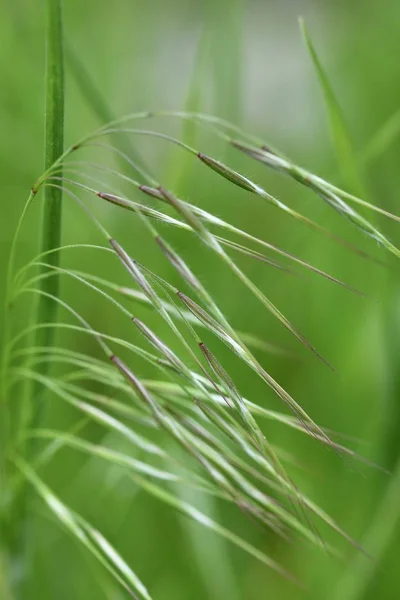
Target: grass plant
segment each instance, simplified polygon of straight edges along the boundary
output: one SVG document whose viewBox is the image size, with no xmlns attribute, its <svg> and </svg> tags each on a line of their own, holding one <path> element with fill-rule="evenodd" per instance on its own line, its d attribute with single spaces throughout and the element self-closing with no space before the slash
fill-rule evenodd
<svg viewBox="0 0 400 600">
<path fill-rule="evenodd" d="M 266 239 L 190 200 L 190 185 L 196 169 L 229 197 L 233 192 L 245 211 L 254 198 L 274 218 L 297 226 L 357 257 L 365 270 L 391 256 L 397 261 L 400 250 L 384 231 L 382 217 L 397 224 L 400 217 L 366 198 L 366 187 L 341 110 L 303 22 L 302 29 L 325 99 L 342 183 L 338 186 L 298 164 L 263 139 L 250 135 L 229 121 L 196 111 L 143 111 L 112 119 L 112 111 L 71 48 L 67 51 L 72 71 L 94 113 L 110 121 L 64 149 L 64 51 L 61 0 L 47 0 L 45 168 L 30 192 L 12 244 L 6 291 L 2 368 L 1 501 L 0 596 L 6 600 L 30 598 L 35 540 L 31 522 L 38 498 L 47 517 L 58 523 L 89 559 L 104 597 L 157 599 L 150 579 L 143 584 L 139 570 L 101 528 L 47 483 L 46 474 L 62 454 L 99 463 L 105 471 L 119 474 L 132 495 L 138 490 L 203 527 L 297 588 L 302 586 L 301 576 L 272 552 L 267 544 L 249 542 L 242 526 L 237 531 L 226 525 L 215 507 L 238 512 L 240 523 L 256 524 L 263 536 L 284 545 L 292 542 L 337 557 L 342 538 L 357 556 L 333 597 L 361 600 L 372 572 L 369 553 L 379 559 L 388 546 L 400 511 L 397 505 L 399 470 L 394 474 L 364 542 L 356 540 L 339 521 L 322 508 L 299 483 L 284 445 L 270 438 L 270 426 L 280 425 L 288 436 L 299 432 L 318 450 L 324 447 L 341 461 L 378 466 L 321 425 L 269 367 L 272 358 L 290 362 L 290 354 L 274 340 L 236 326 L 228 306 L 194 265 L 197 252 L 224 277 L 232 277 L 246 308 L 257 305 L 260 313 L 307 351 L 317 368 L 335 371 L 330 360 L 274 300 L 273 290 L 252 279 L 253 264 L 288 281 L 299 276 L 322 281 L 359 302 L 370 302 L 369 293 L 287 248 L 285 244 Z M 261 167 L 280 173 L 307 190 L 352 227 L 350 241 L 305 212 L 280 198 L 246 171 Z M 141 153 L 143 139 L 153 147 L 163 143 L 191 174 L 183 178 L 175 168 L 174 189 Z M 22 234 L 41 202 L 43 211 L 38 253 L 20 264 L 16 257 Z M 89 236 L 63 242 L 63 204 L 74 207 L 74 217 Z M 116 234 L 114 216 L 145 236 L 150 252 L 142 252 L 134 234 L 122 239 Z M 267 402 L 262 405 L 246 393 L 237 372 L 252 375 Z M 371 160 L 390 137 L 387 126 L 374 138 L 364 160 Z M 202 148 L 209 136 L 229 151 L 223 160 Z M 74 297 L 61 293 L 63 281 L 74 286 Z M 70 421 L 64 428 L 56 413 L 65 411 Z M 22 320 L 13 316 L 20 306 L 29 308 Z M 183 124 L 183 138 L 167 130 Z M 163 268 L 154 270 L 152 256 L 159 256 Z M 379 249 L 364 250 L 365 238 Z M 92 257 L 93 270 L 85 269 L 87 255 Z M 231 165 L 236 158 L 242 160 L 243 170 Z M 79 299 L 88 293 L 90 310 Z M 195 499 L 202 499 L 207 510 L 200 509 Z M 189 93 L 190 104 L 198 104 Z"/>
</svg>

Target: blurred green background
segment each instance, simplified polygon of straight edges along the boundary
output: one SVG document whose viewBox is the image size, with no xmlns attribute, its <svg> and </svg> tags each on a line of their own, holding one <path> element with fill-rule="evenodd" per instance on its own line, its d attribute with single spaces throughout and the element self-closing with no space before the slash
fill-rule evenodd
<svg viewBox="0 0 400 600">
<path fill-rule="evenodd" d="M 155 600 L 199 600 L 396 599 L 400 597 L 400 527 L 395 518 L 400 495 L 392 494 L 390 505 L 381 507 L 389 486 L 395 486 L 400 454 L 400 325 L 398 267 L 386 253 L 308 191 L 227 148 L 209 134 L 197 137 L 199 147 L 263 184 L 266 189 L 387 264 L 384 268 L 313 232 L 220 178 L 161 141 L 133 139 L 133 145 L 159 179 L 190 201 L 315 264 L 372 296 L 363 299 L 302 270 L 296 278 L 241 256 L 237 262 L 335 367 L 332 374 L 267 314 L 227 270 L 189 238 L 163 230 L 210 289 L 234 325 L 286 350 L 284 354 L 258 355 L 266 367 L 319 424 L 361 441 L 348 441 L 350 447 L 394 473 L 392 477 L 339 456 L 284 426 L 265 424 L 269 439 L 293 456 L 292 476 L 307 493 L 377 558 L 362 558 L 351 546 L 321 525 L 321 534 L 341 550 L 338 559 L 300 542 L 286 543 L 260 530 L 240 512 L 183 489 L 177 492 L 262 549 L 301 578 L 306 588 L 300 589 L 225 542 L 134 488 L 122 471 L 64 449 L 42 475 L 48 484 L 69 504 L 102 530 L 147 584 Z M 68 0 L 64 5 L 66 39 L 115 116 L 138 110 L 194 109 L 224 117 L 271 143 L 302 165 L 344 187 L 331 143 L 322 94 L 298 28 L 298 16 L 303 15 L 346 117 L 363 171 L 369 201 L 397 213 L 400 144 L 396 136 L 384 143 L 378 156 L 364 159 L 369 142 L 399 108 L 400 3 L 394 0 L 341 2 L 242 0 L 143 2 L 128 0 L 110 2 Z M 0 220 L 0 270 L 5 273 L 11 238 L 30 187 L 42 170 L 44 107 L 44 13 L 41 1 L 2 0 L 0 27 L 1 50 L 0 121 L 0 175 L 3 211 Z M 83 551 L 55 524 L 38 501 L 35 522 L 34 572 L 28 598 L 45 600 L 125 598 Z M 127 245 L 134 256 L 178 286 L 179 279 L 135 220 L 108 206 L 96 205 L 96 212 L 116 239 Z M 66 145 L 101 125 L 67 65 Z M 111 331 L 122 327 L 119 317 L 77 284 L 64 281 L 63 293 L 96 326 Z M 218 354 L 246 397 L 269 408 L 282 409 L 277 399 L 221 346 Z M 70 202 L 65 203 L 64 242 L 99 242 L 95 229 Z M 19 247 L 19 261 L 32 257 L 38 242 L 39 206 L 32 210 Z M 127 282 L 122 271 L 114 274 L 111 261 L 99 266 L 97 257 L 89 253 L 65 258 L 68 263 Z M 55 398 L 51 418 L 60 430 L 72 421 L 73 415 Z M 368 214 L 397 245 L 400 241 L 398 226 Z M 177 134 L 183 133 L 180 122 L 166 119 L 150 127 Z M 93 350 L 87 339 L 61 337 L 79 351 Z M 372 526 L 388 543 L 367 537 Z M 148 324 L 158 326 L 158 320 L 145 312 Z M 359 590 L 351 588 L 355 571 Z"/>
</svg>

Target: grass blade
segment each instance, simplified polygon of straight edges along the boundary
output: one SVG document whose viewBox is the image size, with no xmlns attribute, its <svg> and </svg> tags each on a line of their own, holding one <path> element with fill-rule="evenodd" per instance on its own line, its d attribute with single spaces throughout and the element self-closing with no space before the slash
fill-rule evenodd
<svg viewBox="0 0 400 600">
<path fill-rule="evenodd" d="M 95 557 L 125 589 L 130 595 L 136 599 L 151 600 L 151 597 L 145 587 L 140 580 L 127 564 L 100 532 L 94 528 L 81 517 L 69 509 L 41 480 L 25 461 L 20 458 L 16 458 L 15 461 L 20 470 L 40 495 L 53 513 L 66 529 L 95 556 Z"/>
</svg>

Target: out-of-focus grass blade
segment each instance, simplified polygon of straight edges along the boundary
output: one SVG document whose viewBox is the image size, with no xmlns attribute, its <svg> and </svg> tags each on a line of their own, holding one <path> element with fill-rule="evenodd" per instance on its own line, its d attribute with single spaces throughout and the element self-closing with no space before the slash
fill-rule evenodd
<svg viewBox="0 0 400 600">
<path fill-rule="evenodd" d="M 25 461 L 16 457 L 15 462 L 20 470 L 40 495 L 53 513 L 67 530 L 87 548 L 96 558 L 125 589 L 132 597 L 147 600 L 152 600 L 146 588 L 133 571 L 101 533 L 93 527 L 77 514 L 69 509 L 43 482 Z"/>
<path fill-rule="evenodd" d="M 96 407 L 86 402 L 79 400 L 75 396 L 64 389 L 61 382 L 42 376 L 33 373 L 32 375 L 39 383 L 43 385 L 73 406 L 84 414 L 107 428 L 117 432 L 127 439 L 136 446 L 147 453 L 158 456 L 163 456 L 164 452 L 154 443 L 148 440 L 128 427 L 122 422 Z M 25 370 L 25 376 L 29 376 L 29 372 Z"/>
<path fill-rule="evenodd" d="M 135 475 L 130 474 L 131 478 L 146 491 L 198 523 L 203 526 L 212 530 L 263 563 L 288 579 L 294 580 L 294 577 L 280 565 L 261 551 L 256 548 L 239 536 L 228 530 L 197 509 L 192 505 L 176 497 L 160 487 L 135 474 Z"/>
<path fill-rule="evenodd" d="M 191 71 L 189 85 L 187 90 L 186 99 L 184 103 L 185 111 L 192 112 L 200 112 L 204 101 L 204 90 L 207 89 L 207 67 L 209 55 L 210 43 L 210 37 L 208 28 L 205 25 L 199 36 Z M 172 149 L 171 156 L 165 173 L 165 177 L 169 187 L 176 189 L 178 194 L 186 194 L 191 172 L 193 167 L 193 164 L 188 155 L 179 152 L 179 149 Z M 197 129 L 196 124 L 192 121 L 188 120 L 184 120 L 182 124 L 182 130 L 181 135 L 182 141 L 190 146 L 196 145 Z"/>
<path fill-rule="evenodd" d="M 193 549 L 193 554 L 198 566 L 210 598 L 229 598 L 229 600 L 241 600 L 241 593 L 238 589 L 234 570 L 229 551 L 227 540 L 203 528 L 197 527 L 194 521 L 182 515 L 182 527 Z M 172 485 L 173 492 L 180 500 L 189 504 L 195 502 L 197 507 L 210 516 L 213 520 L 217 520 L 218 508 L 216 500 L 208 494 L 198 490 L 193 490 L 179 483 Z M 174 456 L 172 445 L 167 454 Z"/>
<path fill-rule="evenodd" d="M 371 588 L 371 584 L 382 559 L 389 550 L 395 533 L 398 532 L 400 516 L 400 459 L 398 459 L 396 468 L 373 517 L 363 539 L 363 544 L 367 551 L 371 553 L 373 560 L 369 560 L 364 556 L 360 554 L 355 555 L 347 567 L 330 596 L 331 600 L 363 600 L 367 595 L 367 591 Z"/>
<path fill-rule="evenodd" d="M 243 48 L 243 30 L 245 22 L 245 0 L 220 0 L 216 2 L 208 2 L 208 17 L 209 21 L 208 26 L 212 31 L 212 39 L 213 95 L 214 113 L 221 115 L 227 115 L 236 122 L 240 120 L 242 109 L 243 86 L 242 77 L 243 70 L 242 66 L 244 53 Z"/>
<path fill-rule="evenodd" d="M 333 143 L 337 160 L 343 176 L 348 185 L 358 194 L 362 197 L 365 197 L 365 192 L 360 175 L 358 171 L 357 162 L 353 146 L 343 114 L 324 68 L 315 49 L 305 23 L 304 19 L 300 19 L 300 26 L 307 48 L 309 52 L 323 93 L 329 121 Z"/>
<path fill-rule="evenodd" d="M 93 80 L 91 74 L 70 45 L 66 45 L 66 56 L 69 69 L 88 105 L 101 122 L 103 124 L 113 121 L 114 116 L 108 104 L 106 99 L 99 88 Z M 129 155 L 132 161 L 131 166 L 136 162 L 139 166 L 143 166 L 143 160 L 139 157 L 128 136 L 122 134 L 117 137 L 118 145 L 125 154 Z M 127 166 L 125 160 L 119 160 L 122 169 L 126 170 Z"/>
<path fill-rule="evenodd" d="M 93 456 L 96 456 L 116 465 L 128 468 L 140 473 L 156 479 L 171 481 L 177 481 L 178 477 L 170 472 L 156 468 L 149 464 L 122 453 L 116 451 L 101 444 L 94 444 L 86 441 L 74 435 L 50 430 L 38 430 L 31 433 L 36 437 L 47 438 L 47 439 L 58 440 L 64 444 Z"/>
<path fill-rule="evenodd" d="M 368 167 L 379 159 L 388 149 L 400 135 L 400 109 L 399 109 L 387 119 L 361 151 L 360 153 L 359 160 L 362 166 Z"/>
<path fill-rule="evenodd" d="M 79 88 L 83 96 L 94 112 L 102 124 L 112 121 L 114 117 L 107 103 L 100 90 L 93 80 L 91 74 L 88 69 L 87 70 L 75 51 L 70 44 L 65 47 L 67 62 L 70 72 Z"/>
</svg>

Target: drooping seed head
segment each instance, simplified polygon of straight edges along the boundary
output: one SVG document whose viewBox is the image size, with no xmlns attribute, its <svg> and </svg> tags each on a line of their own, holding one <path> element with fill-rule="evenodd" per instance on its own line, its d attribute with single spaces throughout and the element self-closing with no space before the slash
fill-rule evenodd
<svg viewBox="0 0 400 600">
<path fill-rule="evenodd" d="M 247 178 L 240 174 L 235 171 L 223 163 L 213 158 L 202 153 L 198 153 L 198 158 L 205 164 L 211 168 L 216 172 L 229 181 L 242 188 L 253 193 L 259 194 L 261 190 L 257 185 Z"/>
</svg>

